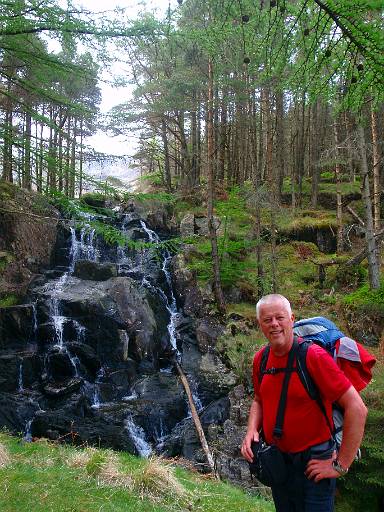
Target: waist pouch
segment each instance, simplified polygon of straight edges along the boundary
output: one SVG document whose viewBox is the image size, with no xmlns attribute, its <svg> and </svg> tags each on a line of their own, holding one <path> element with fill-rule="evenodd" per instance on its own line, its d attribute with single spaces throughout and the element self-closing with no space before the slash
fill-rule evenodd
<svg viewBox="0 0 384 512">
<path fill-rule="evenodd" d="M 262 440 L 257 443 L 252 443 L 252 449 L 254 457 L 253 462 L 249 464 L 251 474 L 255 476 L 261 483 L 270 487 L 283 485 L 287 482 L 289 474 L 285 459 L 282 452 L 275 445 L 268 445 Z"/>
<path fill-rule="evenodd" d="M 253 462 L 249 464 L 251 474 L 255 476 L 261 483 L 270 487 L 275 486 L 281 486 L 288 483 L 289 478 L 293 476 L 293 472 L 303 473 L 307 464 L 310 459 L 330 459 L 336 446 L 333 439 L 314 446 L 304 451 L 293 454 L 283 453 L 274 445 L 269 445 L 262 439 L 257 443 L 253 442 L 251 447 L 254 455 Z"/>
</svg>

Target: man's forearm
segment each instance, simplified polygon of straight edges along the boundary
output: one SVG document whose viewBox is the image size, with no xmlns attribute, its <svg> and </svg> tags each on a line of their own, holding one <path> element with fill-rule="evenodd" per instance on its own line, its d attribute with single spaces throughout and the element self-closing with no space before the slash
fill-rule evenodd
<svg viewBox="0 0 384 512">
<path fill-rule="evenodd" d="M 339 402 L 344 410 L 343 433 L 342 441 L 338 456 L 339 462 L 343 467 L 348 468 L 352 463 L 360 446 L 363 437 L 365 424 L 367 413 L 367 409 L 359 395 L 354 388 L 350 388 L 350 389 Z"/>
</svg>

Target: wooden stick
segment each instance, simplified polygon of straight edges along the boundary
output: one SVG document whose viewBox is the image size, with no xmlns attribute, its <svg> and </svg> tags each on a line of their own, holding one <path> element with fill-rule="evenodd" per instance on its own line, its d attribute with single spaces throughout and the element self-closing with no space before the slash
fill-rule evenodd
<svg viewBox="0 0 384 512">
<path fill-rule="evenodd" d="M 202 447 L 204 451 L 208 461 L 210 467 L 212 472 L 217 479 L 220 479 L 216 471 L 214 460 L 209 448 L 198 414 L 195 405 L 194 401 L 188 381 L 184 372 L 179 364 L 175 361 L 175 365 L 179 374 L 182 383 L 185 389 L 188 399 L 193 419 L 200 441 Z"/>
</svg>

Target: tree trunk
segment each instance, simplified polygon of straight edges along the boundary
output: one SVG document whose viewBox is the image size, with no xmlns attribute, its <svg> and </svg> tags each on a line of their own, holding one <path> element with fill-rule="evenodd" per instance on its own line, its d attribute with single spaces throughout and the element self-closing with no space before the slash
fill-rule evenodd
<svg viewBox="0 0 384 512">
<path fill-rule="evenodd" d="M 373 109 L 371 112 L 371 121 L 372 143 L 372 152 L 373 174 L 373 216 L 375 233 L 379 231 L 381 226 L 381 221 L 380 219 L 381 215 L 380 202 L 381 194 L 380 171 L 380 154 L 379 141 L 377 121 L 377 114 Z"/>
<path fill-rule="evenodd" d="M 319 187 L 319 144 L 319 100 L 316 100 L 312 106 L 311 125 L 311 136 L 310 155 L 311 179 L 311 204 L 312 208 L 317 208 L 318 195 Z"/>
<path fill-rule="evenodd" d="M 28 111 L 25 115 L 24 145 L 24 159 L 23 166 L 22 187 L 31 190 L 32 179 L 31 174 L 31 143 L 32 125 L 32 121 L 30 112 Z"/>
<path fill-rule="evenodd" d="M 340 255 L 343 250 L 343 229 L 342 206 L 342 198 L 340 185 L 341 179 L 341 170 L 339 158 L 339 141 L 337 121 L 335 118 L 333 125 L 334 136 L 335 152 L 336 163 L 335 164 L 336 188 L 336 193 L 337 205 L 336 209 L 337 229 L 337 254 Z"/>
<path fill-rule="evenodd" d="M 357 128 L 358 132 L 358 145 L 361 163 L 362 183 L 362 196 L 366 215 L 365 230 L 367 249 L 368 253 L 367 255 L 368 261 L 369 281 L 371 289 L 378 289 L 380 286 L 380 271 L 379 258 L 376 240 L 374 235 L 374 231 L 372 209 L 372 205 L 370 193 L 369 175 L 366 150 L 365 135 L 363 126 L 359 123 Z"/>
<path fill-rule="evenodd" d="M 168 141 L 166 123 L 163 117 L 161 123 L 161 133 L 163 145 L 164 157 L 164 175 L 167 192 L 172 193 L 171 175 L 170 170 L 170 163 L 169 154 Z"/>
<path fill-rule="evenodd" d="M 213 135 L 213 77 L 212 62 L 209 58 L 208 67 L 208 94 L 207 117 L 207 182 L 207 215 L 209 234 L 211 245 L 211 250 L 213 270 L 213 283 L 215 299 L 220 314 L 225 314 L 225 301 L 221 285 L 217 239 L 216 230 L 214 222 L 213 210 L 214 196 L 214 158 Z"/>
<path fill-rule="evenodd" d="M 276 187 L 276 200 L 280 205 L 281 199 L 282 189 L 285 172 L 285 138 L 284 115 L 284 91 L 277 91 L 276 94 L 276 149 L 277 171 L 276 176 L 277 180 Z"/>
</svg>

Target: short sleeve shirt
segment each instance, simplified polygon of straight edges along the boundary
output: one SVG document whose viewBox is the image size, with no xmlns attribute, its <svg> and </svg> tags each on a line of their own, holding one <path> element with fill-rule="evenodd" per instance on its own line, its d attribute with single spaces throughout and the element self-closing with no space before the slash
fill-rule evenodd
<svg viewBox="0 0 384 512">
<path fill-rule="evenodd" d="M 326 441 L 331 437 L 330 428 L 324 415 L 316 401 L 310 398 L 308 393 L 302 384 L 297 372 L 293 372 L 289 382 L 286 407 L 283 426 L 283 435 L 281 439 L 274 439 L 273 434 L 283 381 L 285 373 L 265 374 L 259 387 L 259 370 L 263 348 L 255 354 L 253 366 L 253 381 L 255 394 L 260 398 L 263 415 L 262 427 L 267 443 L 276 445 L 284 452 L 295 453 Z M 340 398 L 350 387 L 351 383 L 326 351 L 314 343 L 308 349 L 306 361 L 308 370 L 319 391 L 326 410 L 330 425 L 333 425 L 332 414 L 332 403 Z M 270 350 L 266 368 L 286 368 L 288 355 L 277 356 Z"/>
</svg>

